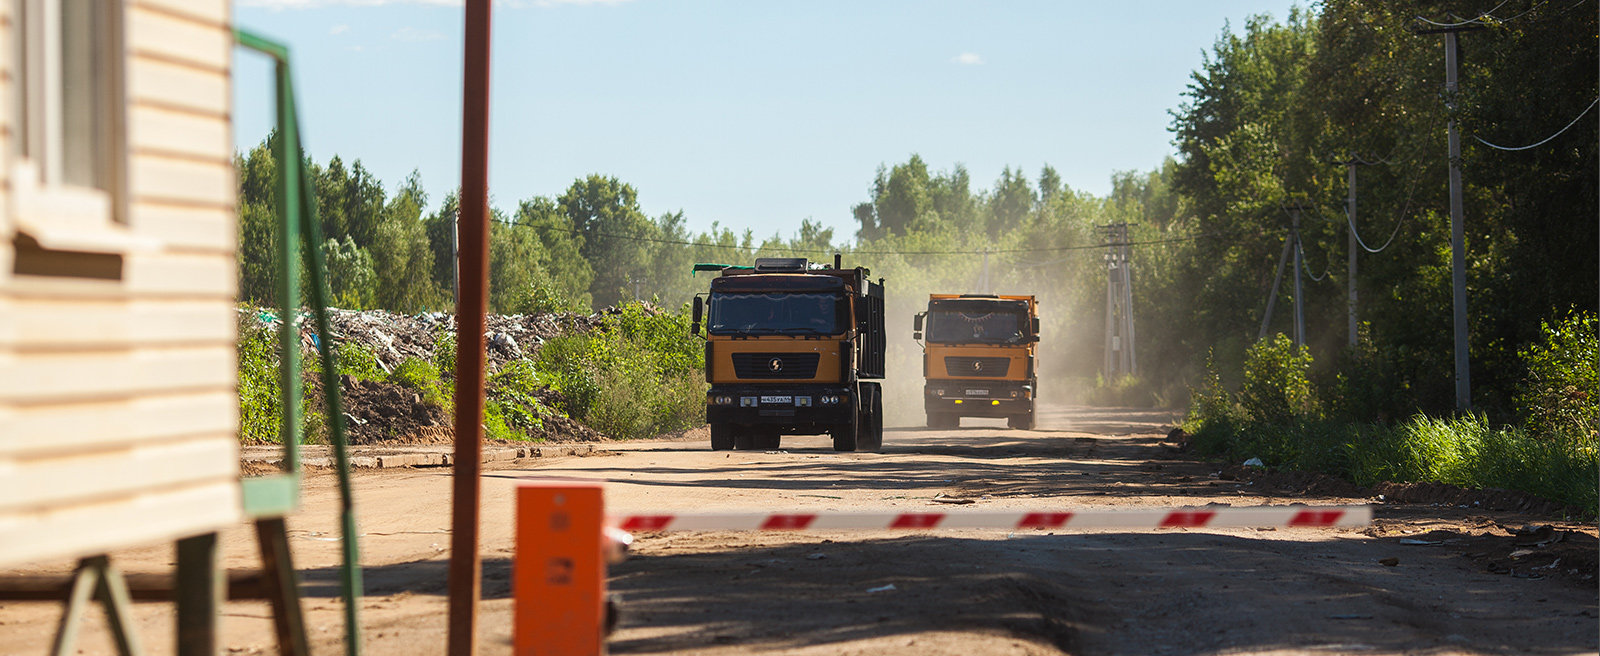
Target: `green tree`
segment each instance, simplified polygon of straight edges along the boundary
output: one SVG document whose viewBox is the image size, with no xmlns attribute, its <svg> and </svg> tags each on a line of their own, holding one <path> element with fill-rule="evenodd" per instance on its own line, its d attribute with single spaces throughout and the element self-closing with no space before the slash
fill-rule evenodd
<svg viewBox="0 0 1600 656">
<path fill-rule="evenodd" d="M 353 239 L 347 235 L 341 240 L 327 239 L 323 247 L 332 297 L 329 301 L 336 307 L 359 310 L 374 309 L 377 301 L 376 276 L 372 257 L 366 249 L 356 245 Z"/>
<path fill-rule="evenodd" d="M 656 237 L 655 225 L 640 210 L 635 188 L 613 177 L 591 175 L 575 181 L 556 201 L 572 227 L 581 235 L 580 251 L 592 268 L 594 276 L 589 288 L 593 301 L 601 305 L 611 305 L 632 294 L 633 279 L 645 273 L 645 258 L 649 253 L 648 242 Z"/>
</svg>

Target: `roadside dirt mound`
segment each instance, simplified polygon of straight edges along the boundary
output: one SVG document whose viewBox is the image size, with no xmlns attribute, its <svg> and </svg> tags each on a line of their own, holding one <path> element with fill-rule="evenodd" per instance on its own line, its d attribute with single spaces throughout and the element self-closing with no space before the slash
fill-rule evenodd
<svg viewBox="0 0 1600 656">
<path fill-rule="evenodd" d="M 1319 473 L 1299 471 L 1276 471 L 1238 465 L 1229 465 L 1218 471 L 1218 478 L 1224 480 L 1235 480 L 1252 482 L 1267 489 L 1295 494 L 1323 496 L 1356 497 L 1370 496 L 1369 492 L 1364 488 L 1341 478 Z"/>
<path fill-rule="evenodd" d="M 1369 493 L 1373 496 L 1381 495 L 1385 501 L 1395 503 L 1434 504 L 1489 510 L 1510 510 L 1527 512 L 1539 515 L 1559 515 L 1566 509 L 1560 504 L 1532 495 L 1515 491 L 1491 488 L 1485 489 L 1472 489 L 1441 483 L 1395 483 L 1385 482 L 1372 487 Z"/>
<path fill-rule="evenodd" d="M 340 382 L 350 441 L 354 444 L 447 444 L 453 442 L 453 418 L 436 405 L 425 402 L 417 392 L 389 382 L 358 381 L 346 376 Z M 411 358 L 432 362 L 446 337 L 455 335 L 455 315 L 439 312 L 410 315 L 377 310 L 360 311 L 329 308 L 331 336 L 336 344 L 355 344 L 372 353 L 386 373 Z M 513 360 L 535 357 L 544 342 L 565 335 L 603 330 L 608 317 L 622 312 L 614 306 L 592 314 L 560 313 L 486 316 L 485 341 L 486 368 L 491 375 Z M 536 394 L 545 408 L 527 408 L 540 419 L 540 427 L 524 430 L 528 439 L 555 442 L 599 442 L 610 438 L 576 420 L 548 410 L 563 407 L 560 395 L 546 388 Z M 311 314 L 302 310 L 294 322 L 300 327 L 302 355 L 306 358 L 317 358 L 316 345 L 320 343 Z M 284 321 L 270 308 L 241 309 L 240 313 L 265 328 L 276 330 Z M 316 411 L 323 411 L 318 377 L 308 375 L 305 380 L 305 394 Z M 647 304 L 644 311 L 654 314 L 662 311 Z M 452 372 L 444 372 L 447 381 Z"/>
<path fill-rule="evenodd" d="M 440 406 L 424 401 L 416 391 L 389 382 L 357 380 L 349 376 L 342 376 L 341 381 L 348 434 L 351 444 L 400 443 L 415 444 L 450 442 L 449 418 Z"/>
<path fill-rule="evenodd" d="M 1527 493 L 1494 488 L 1476 489 L 1441 483 L 1403 483 L 1385 482 L 1365 488 L 1338 477 L 1319 473 L 1299 471 L 1276 471 L 1230 464 L 1219 471 L 1218 477 L 1227 480 L 1247 481 L 1280 491 L 1306 495 L 1380 498 L 1386 503 L 1442 505 L 1473 509 L 1528 512 L 1535 515 L 1558 516 L 1569 510 L 1562 505 Z"/>
</svg>

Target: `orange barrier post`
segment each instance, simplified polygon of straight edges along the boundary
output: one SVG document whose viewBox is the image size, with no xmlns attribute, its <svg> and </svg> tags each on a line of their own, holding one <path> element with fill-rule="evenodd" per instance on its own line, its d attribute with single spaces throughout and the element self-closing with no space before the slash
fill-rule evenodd
<svg viewBox="0 0 1600 656">
<path fill-rule="evenodd" d="M 516 493 L 516 551 L 513 563 L 514 632 L 514 653 L 518 655 L 559 656 L 591 656 L 603 654 L 605 628 L 603 538 L 604 511 L 602 489 L 598 484 L 567 481 L 520 483 Z"/>
</svg>

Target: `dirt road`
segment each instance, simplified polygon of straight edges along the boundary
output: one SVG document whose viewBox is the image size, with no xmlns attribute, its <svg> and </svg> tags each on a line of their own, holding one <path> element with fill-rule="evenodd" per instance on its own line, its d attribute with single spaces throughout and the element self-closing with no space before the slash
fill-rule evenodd
<svg viewBox="0 0 1600 656">
<path fill-rule="evenodd" d="M 613 569 L 609 586 L 623 597 L 625 616 L 610 645 L 615 654 L 1058 654 L 1487 653 L 1576 654 L 1596 652 L 1595 530 L 1541 516 L 1450 505 L 1384 504 L 1371 529 L 1187 530 L 1082 533 L 989 531 L 642 534 L 629 561 Z M 890 429 L 882 454 L 834 454 L 826 438 L 786 438 L 781 452 L 710 452 L 704 436 L 608 446 L 609 454 L 485 472 L 483 653 L 509 652 L 511 528 L 510 492 L 517 480 L 548 475 L 607 481 L 607 503 L 614 512 L 705 509 L 943 510 L 953 501 L 969 509 L 1052 509 L 1065 507 L 1367 502 L 1365 498 L 1304 493 L 1328 487 L 1242 479 L 1161 445 L 1172 418 L 1164 413 L 1055 408 L 1043 414 L 1039 431 L 1007 431 L 1001 422 L 971 420 L 960 430 Z M 442 654 L 450 472 L 444 468 L 360 474 L 356 478 L 368 596 L 362 608 L 368 654 Z M 318 653 L 336 653 L 341 629 L 337 586 L 336 499 L 331 476 L 310 478 L 304 511 L 290 521 L 298 564 L 305 570 L 310 624 Z M 58 607 L 37 603 L 0 604 L 0 643 L 5 653 L 46 653 Z M 269 617 L 263 603 L 230 602 L 223 627 L 231 653 L 272 652 Z M 170 653 L 172 627 L 167 605 L 142 604 L 137 622 L 149 648 Z M 160 571 L 173 561 L 169 549 L 145 549 L 114 556 L 129 571 Z M 223 536 L 228 567 L 252 567 L 251 534 L 240 528 Z M 108 651 L 98 614 L 80 644 L 91 654 Z M 1516 538 L 1510 531 L 1531 523 L 1553 524 L 1553 530 Z M 65 563 L 27 569 L 26 574 L 65 570 Z"/>
</svg>

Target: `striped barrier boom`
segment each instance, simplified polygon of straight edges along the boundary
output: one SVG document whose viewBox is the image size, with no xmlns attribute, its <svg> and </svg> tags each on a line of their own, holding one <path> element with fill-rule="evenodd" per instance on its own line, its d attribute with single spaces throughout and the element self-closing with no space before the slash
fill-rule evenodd
<svg viewBox="0 0 1600 656">
<path fill-rule="evenodd" d="M 1116 529 L 1300 527 L 1331 528 L 1366 527 L 1371 521 L 1370 506 L 1317 506 L 1287 505 L 1247 507 L 1202 507 L 1116 510 L 1088 509 L 1047 511 L 849 512 L 709 512 L 621 515 L 610 518 L 613 525 L 624 531 L 739 531 L 814 530 L 1042 529 L 1061 530 Z"/>
</svg>

